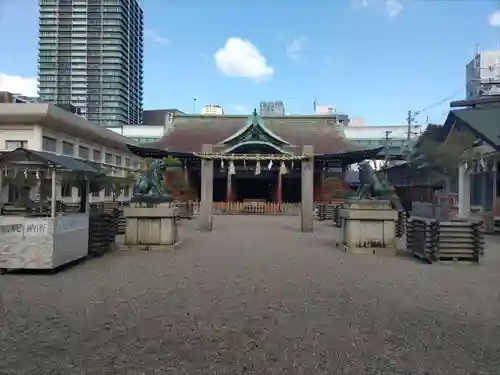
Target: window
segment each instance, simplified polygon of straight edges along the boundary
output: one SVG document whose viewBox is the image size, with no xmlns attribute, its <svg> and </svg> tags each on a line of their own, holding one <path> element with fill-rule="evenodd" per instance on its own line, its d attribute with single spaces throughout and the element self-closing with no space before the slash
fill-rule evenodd
<svg viewBox="0 0 500 375">
<path fill-rule="evenodd" d="M 111 197 L 112 195 L 112 191 L 111 187 L 106 187 L 104 190 L 105 193 L 103 194 L 107 197 Z"/>
<path fill-rule="evenodd" d="M 123 195 L 124 197 L 128 197 L 130 194 L 130 188 L 131 187 L 127 186 L 125 187 L 124 187 L 123 191 Z"/>
<path fill-rule="evenodd" d="M 102 162 L 102 155 L 100 150 L 95 150 L 94 148 L 93 153 L 93 160 L 97 162 Z"/>
<path fill-rule="evenodd" d="M 72 189 L 73 187 L 71 183 L 65 182 L 64 182 L 61 187 L 61 196 L 64 197 L 72 197 Z"/>
<path fill-rule="evenodd" d="M 42 139 L 42 148 L 44 151 L 57 152 L 57 140 L 53 138 L 45 136 L 43 136 Z"/>
<path fill-rule="evenodd" d="M 79 157 L 83 159 L 89 159 L 89 148 L 85 146 L 79 146 Z"/>
<path fill-rule="evenodd" d="M 5 142 L 5 149 L 8 150 L 13 150 L 19 148 L 27 148 L 28 142 L 25 140 L 8 140 L 6 141 Z"/>
<path fill-rule="evenodd" d="M 62 146 L 62 151 L 64 155 L 74 156 L 74 144 L 66 141 L 63 141 Z"/>
<path fill-rule="evenodd" d="M 105 153 L 105 163 L 110 164 L 112 164 L 113 155 L 110 153 Z"/>
<path fill-rule="evenodd" d="M 118 155 L 116 157 L 116 165 L 121 166 L 122 164 L 122 157 Z"/>
<path fill-rule="evenodd" d="M 129 168 L 131 166 L 131 162 L 130 158 L 125 158 L 125 166 Z"/>
</svg>

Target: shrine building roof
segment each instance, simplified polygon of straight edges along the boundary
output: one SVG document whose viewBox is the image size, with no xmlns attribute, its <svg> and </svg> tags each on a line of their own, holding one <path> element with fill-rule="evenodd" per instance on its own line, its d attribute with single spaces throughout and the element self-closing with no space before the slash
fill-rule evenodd
<svg viewBox="0 0 500 375">
<path fill-rule="evenodd" d="M 219 115 L 196 115 L 178 114 L 174 116 L 171 130 L 158 141 L 141 145 L 141 147 L 152 149 L 165 150 L 172 152 L 187 153 L 200 152 L 203 144 L 225 144 L 229 145 L 245 141 L 258 141 L 257 132 L 267 142 L 293 150 L 293 153 L 300 152 L 300 145 L 313 145 L 315 154 L 340 154 L 367 150 L 367 148 L 348 140 L 341 129 L 334 120 L 324 115 L 261 117 L 255 111 L 251 116 Z"/>
</svg>

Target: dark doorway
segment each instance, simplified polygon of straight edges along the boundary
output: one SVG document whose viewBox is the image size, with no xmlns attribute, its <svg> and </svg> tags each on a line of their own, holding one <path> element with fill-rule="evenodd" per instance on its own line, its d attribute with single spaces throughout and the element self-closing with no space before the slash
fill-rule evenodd
<svg viewBox="0 0 500 375">
<path fill-rule="evenodd" d="M 273 180 L 268 178 L 258 177 L 251 178 L 235 178 L 235 197 L 237 201 L 252 200 L 264 200 L 267 202 L 271 202 L 273 199 L 275 188 L 275 184 Z"/>
<path fill-rule="evenodd" d="M 288 203 L 301 203 L 301 177 L 283 177 L 283 202 Z"/>
<path fill-rule="evenodd" d="M 216 202 L 223 202 L 227 200 L 227 178 L 221 177 L 216 177 L 218 178 L 214 178 L 213 187 L 213 201 Z"/>
</svg>

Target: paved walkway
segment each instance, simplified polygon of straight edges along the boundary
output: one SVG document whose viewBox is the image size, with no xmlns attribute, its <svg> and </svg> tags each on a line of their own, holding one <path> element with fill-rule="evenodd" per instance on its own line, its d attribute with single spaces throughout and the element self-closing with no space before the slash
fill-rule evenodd
<svg viewBox="0 0 500 375">
<path fill-rule="evenodd" d="M 118 252 L 87 262 L 54 275 L 8 275 L 0 278 L 0 374 L 190 374 L 433 374 L 498 374 L 500 341 L 499 258 L 491 250 L 484 265 L 427 265 L 405 258 L 356 257 L 341 252 L 333 246 L 338 231 L 326 223 L 317 223 L 315 234 L 299 233 L 299 218 L 216 216 L 212 233 L 194 233 L 189 230 L 196 222 L 183 222 L 183 233 L 191 235 L 177 252 Z"/>
</svg>

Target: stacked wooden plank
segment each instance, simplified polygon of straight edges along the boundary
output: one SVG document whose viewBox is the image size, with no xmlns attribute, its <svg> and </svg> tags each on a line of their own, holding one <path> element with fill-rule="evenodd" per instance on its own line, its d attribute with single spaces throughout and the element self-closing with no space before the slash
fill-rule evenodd
<svg viewBox="0 0 500 375">
<path fill-rule="evenodd" d="M 400 238 L 404 235 L 406 228 L 407 217 L 405 211 L 398 211 L 398 218 L 396 224 L 396 237 Z"/>
<path fill-rule="evenodd" d="M 192 202 L 186 201 L 179 201 L 175 203 L 178 209 L 178 216 L 179 218 L 192 219 L 193 213 L 193 206 Z"/>
<path fill-rule="evenodd" d="M 436 220 L 415 217 L 410 219 L 407 224 L 406 247 L 413 255 L 425 261 L 432 262 L 437 242 Z"/>
<path fill-rule="evenodd" d="M 484 234 L 481 222 L 461 221 L 450 221 L 439 223 L 439 244 L 437 247 L 435 257 L 436 260 L 452 260 L 456 261 L 465 260 L 479 262 L 480 257 L 484 255 Z"/>
<path fill-rule="evenodd" d="M 408 222 L 406 244 L 409 251 L 416 256 L 429 262 L 442 261 L 466 261 L 479 262 L 480 257 L 484 256 L 484 232 L 482 227 L 482 223 L 471 221 L 439 221 L 434 219 L 416 218 L 411 218 Z"/>
<path fill-rule="evenodd" d="M 89 220 L 89 254 L 93 256 L 102 256 L 110 247 L 115 242 L 116 230 L 116 219 L 113 212 L 91 212 Z"/>
<path fill-rule="evenodd" d="M 335 210 L 336 204 L 330 203 L 318 203 L 317 206 L 318 219 L 321 221 L 330 220 L 332 220 L 335 214 Z"/>
<path fill-rule="evenodd" d="M 342 208 L 342 204 L 335 206 L 334 211 L 333 218 L 332 218 L 335 225 L 339 228 L 341 228 L 342 224 L 341 226 L 340 209 Z"/>
</svg>

